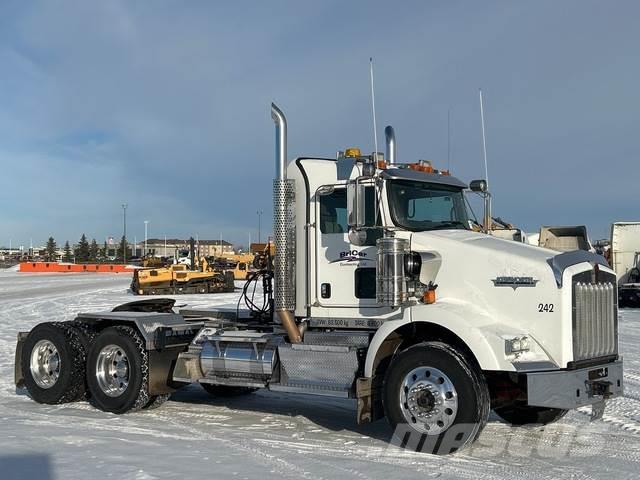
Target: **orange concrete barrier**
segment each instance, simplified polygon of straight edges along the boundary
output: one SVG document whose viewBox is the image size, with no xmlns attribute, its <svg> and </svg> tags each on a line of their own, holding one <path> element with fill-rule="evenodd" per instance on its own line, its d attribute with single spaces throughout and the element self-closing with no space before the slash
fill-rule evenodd
<svg viewBox="0 0 640 480">
<path fill-rule="evenodd" d="M 134 271 L 134 267 L 121 264 L 77 264 L 50 262 L 24 262 L 19 265 L 19 272 L 38 273 L 44 273 L 48 272 L 53 273 L 81 273 L 85 272 L 92 273 L 130 273 Z"/>
</svg>

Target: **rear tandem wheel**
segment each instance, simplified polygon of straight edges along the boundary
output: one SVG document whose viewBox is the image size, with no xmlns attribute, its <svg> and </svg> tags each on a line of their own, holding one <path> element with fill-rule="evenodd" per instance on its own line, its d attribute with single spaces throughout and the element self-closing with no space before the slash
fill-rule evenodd
<svg viewBox="0 0 640 480">
<path fill-rule="evenodd" d="M 87 358 L 87 382 L 90 393 L 90 402 L 100 410 L 120 414 L 139 410 L 145 407 L 150 407 L 158 399 L 149 396 L 148 390 L 149 376 L 149 364 L 148 353 L 143 340 L 135 329 L 125 326 L 108 327 L 99 334 L 89 351 Z"/>
<path fill-rule="evenodd" d="M 83 398 L 86 390 L 85 377 L 85 364 L 87 352 L 87 340 L 83 333 L 70 323 L 54 322 L 45 322 L 34 327 L 28 335 L 22 350 L 21 365 L 25 385 L 32 399 L 38 403 L 51 404 L 59 404 L 77 401 Z"/>
</svg>

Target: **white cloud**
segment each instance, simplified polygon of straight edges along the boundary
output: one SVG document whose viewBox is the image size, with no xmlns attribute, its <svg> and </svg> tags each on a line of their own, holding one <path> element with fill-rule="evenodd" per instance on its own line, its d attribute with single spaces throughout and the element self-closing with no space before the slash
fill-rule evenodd
<svg viewBox="0 0 640 480">
<path fill-rule="evenodd" d="M 633 61 L 639 34 L 634 24 L 636 5 L 620 3 L 616 12 L 600 2 L 462 4 L 417 2 L 391 6 L 383 2 L 322 3 L 272 2 L 225 4 L 189 2 L 97 2 L 67 1 L 16 7 L 0 20 L 0 166 L 10 165 L 21 181 L 4 176 L 0 198 L 13 207 L 0 213 L 0 243 L 5 243 L 5 228 L 18 238 L 45 237 L 52 233 L 73 239 L 83 232 L 100 237 L 120 230 L 119 204 L 130 202 L 132 223 L 148 218 L 174 235 L 187 235 L 197 228 L 201 237 L 224 230 L 246 244 L 244 231 L 256 230 L 255 209 L 261 207 L 269 217 L 274 137 L 267 107 L 274 98 L 284 107 L 290 122 L 290 153 L 330 156 L 350 144 L 372 149 L 367 57 L 375 56 L 379 125 L 395 124 L 402 159 L 428 158 L 443 162 L 446 157 L 446 115 L 449 108 L 453 115 L 453 169 L 464 180 L 481 175 L 477 87 L 485 88 L 491 175 L 498 215 L 532 230 L 542 223 L 585 221 L 604 234 L 609 222 L 636 214 L 629 205 L 639 148 L 635 139 L 640 107 L 635 84 L 639 68 Z M 603 175 L 602 161 L 612 175 Z M 240 194 L 249 186 L 251 196 Z M 28 189 L 17 186 L 28 180 Z"/>
</svg>

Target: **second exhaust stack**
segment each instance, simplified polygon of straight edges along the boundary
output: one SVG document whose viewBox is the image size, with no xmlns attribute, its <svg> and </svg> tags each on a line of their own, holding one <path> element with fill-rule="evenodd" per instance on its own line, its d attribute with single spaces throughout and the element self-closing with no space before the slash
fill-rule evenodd
<svg viewBox="0 0 640 480">
<path fill-rule="evenodd" d="M 394 130 L 392 126 L 385 127 L 386 150 L 385 154 L 385 158 L 388 164 L 392 165 L 396 164 L 396 145 L 395 134 Z"/>
</svg>

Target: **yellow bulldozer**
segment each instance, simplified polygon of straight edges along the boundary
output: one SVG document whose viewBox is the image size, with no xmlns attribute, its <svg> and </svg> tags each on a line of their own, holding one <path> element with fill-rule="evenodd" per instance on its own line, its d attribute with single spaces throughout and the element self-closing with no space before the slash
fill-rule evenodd
<svg viewBox="0 0 640 480">
<path fill-rule="evenodd" d="M 206 258 L 200 258 L 198 270 L 190 270 L 187 265 L 177 264 L 161 268 L 145 268 L 134 271 L 131 287 L 132 292 L 137 295 L 189 294 L 196 293 L 222 293 L 234 291 L 234 271 L 219 271 L 209 266 Z"/>
<path fill-rule="evenodd" d="M 254 254 L 226 254 L 221 257 L 215 259 L 221 263 L 226 263 L 233 272 L 235 280 L 247 280 L 254 270 L 253 268 Z"/>
<path fill-rule="evenodd" d="M 275 254 L 275 245 L 271 242 L 266 243 L 256 243 L 252 244 L 250 253 L 232 254 L 226 254 L 219 258 L 222 262 L 226 262 L 232 266 L 235 280 L 247 280 L 253 273 L 267 268 Z"/>
</svg>

